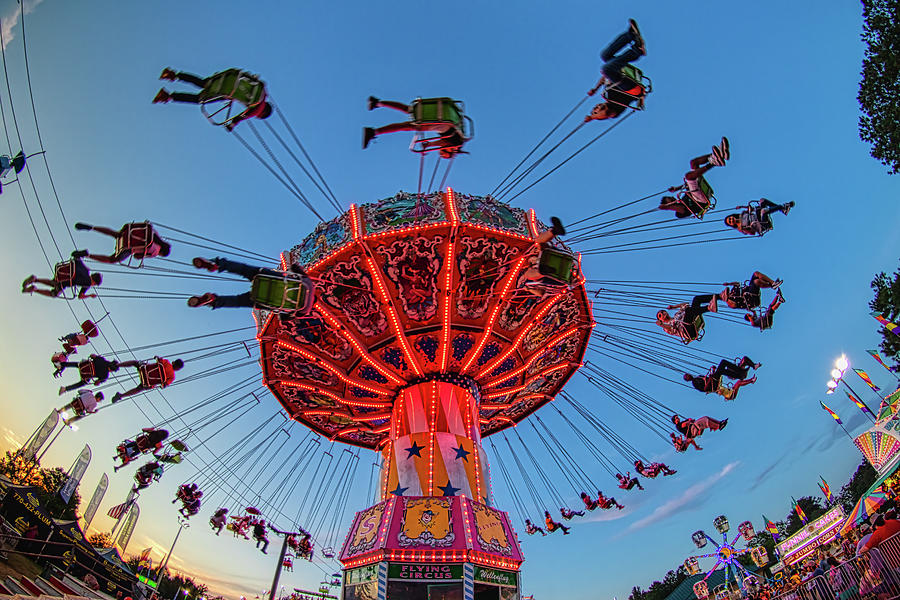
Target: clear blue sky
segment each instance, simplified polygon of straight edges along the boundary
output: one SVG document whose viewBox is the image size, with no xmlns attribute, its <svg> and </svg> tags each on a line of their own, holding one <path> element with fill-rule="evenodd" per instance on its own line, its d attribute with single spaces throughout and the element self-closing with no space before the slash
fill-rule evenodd
<svg viewBox="0 0 900 600">
<path fill-rule="evenodd" d="M 477 125 L 477 137 L 454 166 L 448 184 L 465 193 L 486 194 L 598 79 L 599 50 L 635 16 L 647 41 L 648 55 L 639 63 L 655 84 L 646 109 L 515 202 L 570 222 L 678 182 L 690 159 L 727 134 L 734 159 L 711 177 L 723 208 L 764 196 L 798 205 L 765 239 L 587 258 L 584 270 L 593 279 L 716 281 L 745 279 L 754 268 L 784 279 L 788 303 L 779 310 L 777 328 L 764 334 L 732 323 L 715 322 L 701 345 L 724 355 L 746 354 L 765 363 L 758 383 L 730 404 L 610 363 L 609 370 L 682 412 L 730 418 L 728 430 L 703 437 L 704 452 L 677 456 L 577 376 L 568 389 L 645 453 L 669 462 L 679 474 L 616 497 L 629 507 L 613 520 L 575 523 L 573 535 L 533 538 L 523 535 L 525 591 L 539 598 L 620 598 L 680 563 L 692 550 L 690 534 L 723 512 L 735 523 L 785 517 L 793 497 L 816 493 L 819 474 L 839 488 L 861 456 L 818 405 L 831 363 L 842 351 L 886 388 L 892 378 L 864 354 L 878 339 L 866 306 L 872 273 L 897 267 L 900 178 L 890 178 L 858 139 L 856 92 L 862 51 L 860 5 L 850 2 L 665 3 L 521 2 L 280 3 L 279 7 L 233 2 L 80 3 L 43 0 L 26 16 L 28 51 L 37 112 L 54 179 L 67 218 L 118 227 L 125 221 L 151 219 L 273 256 L 297 243 L 317 222 L 228 135 L 206 123 L 194 106 L 152 106 L 162 66 L 205 74 L 236 65 L 261 74 L 342 204 L 371 201 L 415 188 L 418 166 L 404 133 L 380 140 L 366 153 L 359 148 L 361 126 L 384 124 L 391 116 L 365 111 L 369 94 L 392 99 L 450 95 L 464 100 Z M 19 294 L 19 283 L 28 273 L 47 270 L 16 186 L 4 186 L 0 231 L 5 249 L 0 260 L 6 344 L 0 345 L 5 444 L 20 443 L 59 400 L 48 359 L 59 337 L 77 322 L 63 302 Z M 171 565 L 198 575 L 220 592 L 254 594 L 268 586 L 273 561 L 227 535 L 216 539 L 205 527 L 215 496 L 179 543 Z M 251 325 L 248 313 L 191 311 L 179 300 L 105 299 L 129 347 Z M 60 437 L 46 461 L 68 467 L 83 443 L 90 443 L 96 456 L 85 478 L 85 496 L 106 470 L 116 442 L 148 423 L 131 401 L 108 410 Z M 130 550 L 153 546 L 159 559 L 176 532 L 172 493 L 194 468 L 184 464 L 141 497 L 142 516 Z M 12 97 L 27 151 L 36 148 L 18 25 L 8 34 L 16 2 L 1 1 Z M 174 388 L 165 397 L 138 401 L 154 422 L 213 394 L 254 372 L 248 367 Z M 221 452 L 276 411 L 271 397 L 209 445 Z M 51 230 L 66 254 L 72 247 L 38 159 L 34 172 Z M 110 287 L 205 291 L 200 283 L 135 276 L 107 279 Z M 363 509 L 372 456 L 364 453 L 347 509 Z M 323 573 L 307 565 L 282 578 L 286 586 L 315 588 Z M 849 402 L 833 395 L 827 402 L 858 432 L 866 424 Z M 101 514 L 124 497 L 131 479 L 127 470 L 115 475 Z M 41 239 L 55 261 L 55 250 L 30 186 L 25 187 Z M 236 358 L 231 355 L 189 363 L 183 377 Z M 493 473 L 498 506 L 513 509 L 496 467 Z M 106 248 L 104 238 L 77 231 L 78 246 Z M 175 258 L 188 260 L 194 251 L 176 247 Z M 571 431 L 559 431 L 565 441 L 579 447 Z M 327 210 L 309 183 L 303 189 Z M 210 459 L 210 450 L 200 449 L 196 463 Z M 94 523 L 107 529 L 112 521 L 100 515 Z M 86 316 L 83 305 L 72 303 L 79 320 Z M 109 330 L 115 349 L 125 343 Z M 304 434 L 294 425 L 291 441 Z"/>
</svg>

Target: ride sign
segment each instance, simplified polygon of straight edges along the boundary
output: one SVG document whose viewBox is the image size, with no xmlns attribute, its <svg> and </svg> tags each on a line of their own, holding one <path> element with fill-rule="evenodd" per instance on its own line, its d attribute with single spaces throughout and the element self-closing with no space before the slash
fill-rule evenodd
<svg viewBox="0 0 900 600">
<path fill-rule="evenodd" d="M 517 578 L 516 573 L 512 572 L 486 568 L 482 567 L 476 565 L 474 569 L 474 581 L 478 583 L 484 583 L 502 586 L 506 586 L 517 587 Z"/>
<path fill-rule="evenodd" d="M 395 563 L 389 565 L 388 574 L 388 579 L 419 580 L 459 580 L 463 579 L 463 566 L 460 564 L 415 564 Z"/>
</svg>

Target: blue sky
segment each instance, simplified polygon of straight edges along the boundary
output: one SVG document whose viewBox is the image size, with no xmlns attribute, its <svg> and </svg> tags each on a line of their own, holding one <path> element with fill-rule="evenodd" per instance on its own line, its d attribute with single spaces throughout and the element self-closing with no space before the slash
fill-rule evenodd
<svg viewBox="0 0 900 600">
<path fill-rule="evenodd" d="M 798 204 L 764 239 L 590 257 L 583 264 L 590 279 L 713 281 L 744 279 L 755 269 L 784 279 L 787 302 L 779 311 L 776 328 L 764 333 L 731 322 L 714 321 L 700 347 L 725 355 L 747 354 L 764 363 L 758 382 L 729 404 L 610 362 L 604 367 L 681 412 L 730 418 L 728 430 L 703 437 L 704 452 L 674 456 L 668 448 L 578 376 L 567 389 L 646 454 L 663 458 L 680 473 L 617 497 L 628 509 L 574 525 L 573 535 L 523 539 L 525 590 L 539 598 L 625 597 L 633 585 L 646 585 L 691 554 L 690 534 L 723 512 L 734 522 L 787 515 L 792 496 L 815 494 L 819 474 L 837 487 L 848 478 L 861 456 L 817 404 L 824 399 L 857 432 L 866 424 L 850 401 L 822 395 L 832 361 L 843 352 L 887 388 L 893 379 L 864 354 L 878 339 L 866 305 L 872 273 L 897 267 L 900 179 L 888 177 L 857 137 L 860 7 L 855 3 L 682 3 L 492 2 L 296 3 L 250 7 L 245 3 L 43 2 L 26 2 L 28 56 L 37 114 L 55 185 L 67 218 L 112 226 L 146 218 L 272 256 L 300 241 L 317 221 L 224 132 L 209 125 L 192 105 L 151 105 L 162 66 L 206 74 L 235 65 L 259 72 L 344 207 L 414 189 L 419 168 L 405 133 L 383 138 L 364 153 L 359 147 L 361 126 L 386 124 L 391 115 L 366 112 L 368 95 L 400 100 L 447 95 L 465 100 L 478 135 L 454 166 L 447 184 L 465 193 L 486 194 L 598 79 L 600 49 L 634 17 L 640 22 L 649 53 L 639 64 L 655 83 L 646 108 L 515 202 L 535 209 L 545 222 L 554 213 L 567 223 L 677 183 L 690 160 L 726 134 L 731 139 L 733 161 L 709 175 L 724 208 L 762 197 Z M 48 359 L 59 337 L 87 315 L 84 307 L 18 293 L 25 275 L 47 271 L 17 186 L 4 186 L 0 268 L 7 343 L 0 346 L 5 444 L 22 441 L 59 400 Z M 90 443 L 96 457 L 83 480 L 90 489 L 105 470 L 117 441 L 254 373 L 251 366 L 173 388 L 164 396 L 115 406 L 60 437 L 46 460 L 67 467 L 83 444 Z M 245 312 L 191 311 L 179 300 L 105 299 L 123 339 L 106 327 L 115 350 L 252 325 Z M 171 562 L 232 595 L 262 590 L 271 578 L 272 559 L 229 537 L 213 538 L 200 518 L 181 539 Z M 153 546 L 160 558 L 177 530 L 170 500 L 175 486 L 194 472 L 184 464 L 141 497 L 142 516 L 130 550 Z M 27 151 L 37 147 L 28 91 L 14 1 L 0 3 L 13 103 Z M 72 246 L 39 158 L 32 165 L 41 207 L 27 181 L 24 189 L 41 241 L 55 261 L 52 233 L 65 254 Z M 197 454 L 195 465 L 209 460 L 277 411 L 273 399 L 267 398 Z M 190 290 L 203 283 L 135 276 L 108 277 L 107 286 L 135 289 Z M 364 508 L 371 455 L 363 454 L 347 510 Z M 323 571 L 307 565 L 282 578 L 286 586 L 315 588 Z M 125 470 L 115 475 L 101 514 L 124 497 L 131 479 Z M 514 510 L 496 467 L 493 473 L 498 507 Z M 232 355 L 189 363 L 183 377 L 232 359 Z M 104 238 L 76 231 L 79 247 L 106 248 Z M 601 130 L 591 122 L 570 152 Z M 579 452 L 573 432 L 560 429 L 559 436 Z M 175 258 L 188 261 L 194 250 L 176 246 Z M 290 441 L 303 438 L 302 426 L 293 426 Z M 308 182 L 303 189 L 328 211 Z M 98 516 L 96 524 L 107 529 L 112 521 Z"/>
</svg>

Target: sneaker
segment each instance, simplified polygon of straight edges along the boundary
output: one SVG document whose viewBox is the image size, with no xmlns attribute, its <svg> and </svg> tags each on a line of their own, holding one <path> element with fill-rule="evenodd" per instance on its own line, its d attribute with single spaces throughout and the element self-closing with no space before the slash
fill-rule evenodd
<svg viewBox="0 0 900 600">
<path fill-rule="evenodd" d="M 554 235 L 559 236 L 565 235 L 566 231 L 559 218 L 554 216 L 550 218 L 552 226 L 551 229 Z"/>
<path fill-rule="evenodd" d="M 721 421 L 720 421 L 718 429 L 720 430 L 724 429 L 727 426 L 728 420 L 727 418 Z"/>
<path fill-rule="evenodd" d="M 26 278 L 23 282 L 22 287 L 23 287 L 23 291 L 32 284 L 36 281 L 37 277 L 34 275 L 30 275 L 30 276 Z"/>
<path fill-rule="evenodd" d="M 725 167 L 725 160 L 719 147 L 714 145 L 711 152 L 709 156 L 709 162 L 713 165 L 719 167 Z"/>
<path fill-rule="evenodd" d="M 786 300 L 783 295 L 782 291 L 779 289 L 776 294 L 776 297 L 782 304 L 786 302 Z"/>
<path fill-rule="evenodd" d="M 720 150 L 722 156 L 726 161 L 730 159 L 730 146 L 727 137 L 723 136 L 720 143 L 718 147 Z"/>
<path fill-rule="evenodd" d="M 156 96 L 154 98 L 152 102 L 155 103 L 166 103 L 170 101 L 171 97 L 169 93 L 164 89 L 160 89 Z"/>
<path fill-rule="evenodd" d="M 644 40 L 640 32 L 637 24 L 634 19 L 629 19 L 629 29 L 633 37 L 633 45 L 642 55 L 646 55 L 646 49 L 645 45 Z"/>
<path fill-rule="evenodd" d="M 164 68 L 161 73 L 159 79 L 163 80 L 176 81 L 176 75 L 175 71 L 169 68 Z"/>
<path fill-rule="evenodd" d="M 376 136 L 375 132 L 376 131 L 372 128 L 367 127 L 363 129 L 363 149 L 366 149 L 369 144 Z"/>
<path fill-rule="evenodd" d="M 74 229 L 78 230 L 87 231 L 94 229 L 91 225 L 79 222 L 74 223 Z"/>
<path fill-rule="evenodd" d="M 784 207 L 783 214 L 787 215 L 790 211 L 795 205 L 795 201 L 789 201 L 783 205 Z"/>
<path fill-rule="evenodd" d="M 87 257 L 89 253 L 88 250 L 76 250 L 71 253 L 72 258 L 82 258 Z"/>
<path fill-rule="evenodd" d="M 24 293 L 33 294 L 36 290 L 37 289 L 33 286 L 23 286 L 22 293 Z"/>
<path fill-rule="evenodd" d="M 113 396 L 111 400 L 111 403 L 116 403 L 122 399 L 122 397 L 121 393 L 116 392 Z"/>
<path fill-rule="evenodd" d="M 187 303 L 189 307 L 197 307 L 202 306 L 213 303 L 217 297 L 215 294 L 209 293 L 205 293 L 200 296 L 193 296 L 188 299 Z"/>
<path fill-rule="evenodd" d="M 368 110 L 371 111 L 378 107 L 379 99 L 371 95 L 368 99 Z"/>
<path fill-rule="evenodd" d="M 778 278 L 773 282 L 772 287 L 773 289 L 777 289 L 783 284 L 783 280 L 779 278 Z"/>
<path fill-rule="evenodd" d="M 207 270 L 211 272 L 215 272 L 218 270 L 218 266 L 212 261 L 210 261 L 201 257 L 195 257 L 192 261 L 192 263 L 195 268 Z"/>
<path fill-rule="evenodd" d="M 65 386 L 63 386 L 59 388 L 58 395 L 63 396 L 66 392 L 67 391 Z"/>
<path fill-rule="evenodd" d="M 713 296 L 712 300 L 709 302 L 708 307 L 710 312 L 716 313 L 717 311 L 717 304 L 718 298 L 717 296 Z"/>
</svg>

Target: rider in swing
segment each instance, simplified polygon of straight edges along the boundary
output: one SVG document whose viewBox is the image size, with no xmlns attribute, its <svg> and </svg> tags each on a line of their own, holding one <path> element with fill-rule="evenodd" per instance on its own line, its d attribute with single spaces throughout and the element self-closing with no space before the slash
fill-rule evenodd
<svg viewBox="0 0 900 600">
<path fill-rule="evenodd" d="M 152 362 L 134 360 L 117 363 L 121 367 L 133 367 L 137 369 L 140 381 L 138 385 L 131 389 L 124 392 L 117 392 L 112 399 L 112 403 L 116 403 L 126 397 L 158 387 L 164 388 L 170 385 L 175 379 L 175 372 L 181 369 L 185 363 L 180 359 L 170 361 L 157 355 Z"/>
<path fill-rule="evenodd" d="M 732 214 L 725 217 L 724 221 L 727 226 L 736 230 L 745 235 L 756 235 L 761 236 L 775 227 L 771 217 L 773 213 L 780 212 L 786 216 L 796 203 L 792 201 L 782 204 L 777 204 L 761 197 L 757 206 L 748 205 L 735 208 L 744 209 L 741 213 Z"/>
<path fill-rule="evenodd" d="M 98 273 L 91 273 L 81 258 L 87 255 L 87 251 L 73 251 L 70 260 L 56 265 L 54 271 L 53 279 L 44 279 L 31 275 L 23 281 L 22 292 L 30 294 L 37 293 L 49 297 L 59 297 L 66 288 L 80 288 L 77 294 L 77 299 L 95 298 L 97 294 L 87 294 L 90 287 L 102 285 L 102 276 Z M 46 286 L 50 289 L 38 289 L 35 284 L 41 284 Z"/>
<path fill-rule="evenodd" d="M 610 509 L 614 506 L 620 510 L 624 509 L 624 505 L 619 504 L 613 497 L 606 497 L 602 492 L 598 490 L 598 496 L 597 503 L 600 508 L 606 510 Z"/>
<path fill-rule="evenodd" d="M 59 410 L 60 413 L 71 411 L 72 417 L 63 416 L 64 424 L 68 425 L 83 418 L 88 415 L 96 413 L 98 409 L 98 403 L 105 398 L 102 392 L 95 393 L 90 390 L 82 389 L 72 402 L 68 403 L 66 406 Z"/>
<path fill-rule="evenodd" d="M 726 162 L 730 157 L 729 143 L 727 137 L 722 137 L 720 144 L 712 147 L 712 153 L 695 158 L 690 161 L 691 170 L 684 175 L 682 186 L 668 188 L 670 192 L 684 191 L 678 197 L 662 196 L 658 209 L 662 210 L 673 210 L 678 219 L 694 216 L 701 216 L 710 208 L 711 200 L 702 186 L 703 175 L 715 166 L 724 167 Z"/>
<path fill-rule="evenodd" d="M 363 132 L 363 149 L 367 148 L 370 142 L 379 135 L 402 131 L 433 132 L 440 135 L 437 137 L 420 141 L 422 150 L 427 151 L 435 149 L 439 150 L 441 158 L 451 158 L 461 152 L 466 139 L 464 134 L 460 108 L 454 100 L 447 98 L 437 98 L 417 99 L 408 105 L 401 102 L 382 100 L 370 95 L 368 102 L 368 110 L 384 107 L 407 113 L 410 117 L 409 121 L 390 124 L 378 128 L 364 127 Z M 440 112 L 447 111 L 447 116 L 441 115 L 435 119 L 418 119 L 417 114 L 423 108 L 433 106 Z"/>
<path fill-rule="evenodd" d="M 164 68 L 160 76 L 160 80 L 183 81 L 196 86 L 202 90 L 198 93 L 169 92 L 164 88 L 160 88 L 152 103 L 167 103 L 171 101 L 199 104 L 217 100 L 226 100 L 244 105 L 246 108 L 236 116 L 230 118 L 225 125 L 226 130 L 231 131 L 241 121 L 252 118 L 266 119 L 272 114 L 272 106 L 266 100 L 267 95 L 264 83 L 256 75 L 234 68 L 217 73 L 207 78 L 202 78 L 186 72 L 177 72 L 169 68 Z"/>
<path fill-rule="evenodd" d="M 100 355 L 92 354 L 86 359 L 79 362 L 66 361 L 55 363 L 57 367 L 53 377 L 60 377 L 67 367 L 74 367 L 78 368 L 80 376 L 80 381 L 74 384 L 60 387 L 58 395 L 62 395 L 68 391 L 72 391 L 88 384 L 93 380 L 93 385 L 99 385 L 103 383 L 108 379 L 110 372 L 117 371 L 120 365 L 115 361 L 109 361 Z"/>
<path fill-rule="evenodd" d="M 542 528 L 538 527 L 532 523 L 529 519 L 525 519 L 525 530 L 528 535 L 533 535 L 540 532 L 542 536 L 546 536 L 546 532 Z"/>
<path fill-rule="evenodd" d="M 755 383 L 757 376 L 747 379 L 749 368 L 758 369 L 762 363 L 756 363 L 746 355 L 736 363 L 723 358 L 717 366 L 711 367 L 706 375 L 693 375 L 685 373 L 682 378 L 697 390 L 706 394 L 715 393 L 722 387 L 722 377 L 727 377 L 736 381 L 730 389 L 735 390 L 745 385 Z"/>
<path fill-rule="evenodd" d="M 199 269 L 203 269 L 213 272 L 223 272 L 237 274 L 253 282 L 257 279 L 284 280 L 286 293 L 291 287 L 287 284 L 297 283 L 297 299 L 298 305 L 292 310 L 302 315 L 310 314 L 315 297 L 313 282 L 299 264 L 291 264 L 286 272 L 262 267 L 256 267 L 219 257 L 209 260 L 198 257 L 193 259 L 193 265 Z M 227 307 L 274 308 L 253 297 L 252 291 L 239 295 L 221 296 L 211 293 L 205 293 L 200 296 L 192 296 L 188 301 L 188 306 L 195 307 L 208 305 L 213 309 Z M 305 290 L 305 295 L 301 298 L 299 294 L 301 290 Z M 280 309 L 285 307 L 273 307 Z"/>
<path fill-rule="evenodd" d="M 774 316 L 775 312 L 785 301 L 785 300 L 780 288 L 773 299 L 768 306 L 765 312 L 758 315 L 754 309 L 744 315 L 744 317 L 752 326 L 758 328 L 762 331 L 772 328 L 774 323 Z"/>
<path fill-rule="evenodd" d="M 559 522 L 554 521 L 548 510 L 544 512 L 545 519 L 545 524 L 548 533 L 552 533 L 558 529 L 562 530 L 564 535 L 568 535 L 570 528 L 566 526 Z"/>
<path fill-rule="evenodd" d="M 778 289 L 784 281 L 780 279 L 774 279 L 758 271 L 754 271 L 746 284 L 736 281 L 723 283 L 726 287 L 719 295 L 720 299 L 726 302 L 728 307 L 734 309 L 743 309 L 747 310 L 761 307 L 761 289 Z"/>
<path fill-rule="evenodd" d="M 667 334 L 682 338 L 685 343 L 699 339 L 700 335 L 700 328 L 698 328 L 698 318 L 707 312 L 717 312 L 717 296 L 713 294 L 694 296 L 690 304 L 684 303 L 668 306 L 667 309 L 678 309 L 674 316 L 670 316 L 666 310 L 657 311 L 657 318 L 656 322 Z"/>
<path fill-rule="evenodd" d="M 593 96 L 602 86 L 606 85 L 605 94 L 606 102 L 597 105 L 584 121 L 609 119 L 618 117 L 634 102 L 638 102 L 638 109 L 642 109 L 647 90 L 640 82 L 634 81 L 623 72 L 623 68 L 646 54 L 646 47 L 635 20 L 629 18 L 629 29 L 620 35 L 601 52 L 601 58 L 605 63 L 602 68 L 602 75 L 596 86 L 588 91 L 588 95 Z M 630 48 L 618 55 L 615 54 L 630 44 Z"/>
<path fill-rule="evenodd" d="M 632 477 L 629 471 L 624 476 L 620 473 L 616 473 L 616 477 L 618 481 L 618 486 L 620 489 L 629 490 L 633 489 L 636 486 L 640 490 L 644 490 L 637 477 Z"/>
<path fill-rule="evenodd" d="M 564 507 L 560 507 L 560 512 L 562 517 L 566 520 L 570 520 L 576 516 L 582 517 L 585 513 L 582 511 L 577 511 Z"/>
<path fill-rule="evenodd" d="M 668 466 L 660 462 L 653 462 L 645 466 L 641 460 L 635 460 L 634 465 L 637 473 L 647 478 L 654 478 L 661 474 L 664 476 L 669 476 L 674 475 L 677 471 L 669 468 Z"/>
<path fill-rule="evenodd" d="M 110 264 L 122 263 L 132 256 L 138 260 L 159 256 L 168 257 L 171 251 L 171 245 L 160 238 L 149 222 L 139 223 L 129 223 L 125 225 L 118 231 L 102 226 L 94 226 L 79 222 L 74 225 L 75 230 L 88 231 L 94 231 L 112 237 L 116 240 L 116 248 L 114 253 L 109 255 L 87 254 L 87 257 L 95 261 Z"/>
</svg>

